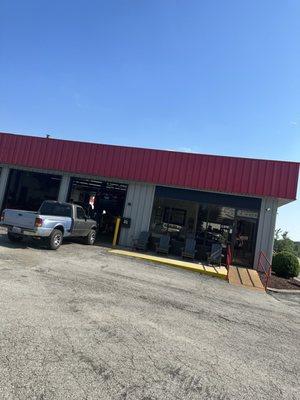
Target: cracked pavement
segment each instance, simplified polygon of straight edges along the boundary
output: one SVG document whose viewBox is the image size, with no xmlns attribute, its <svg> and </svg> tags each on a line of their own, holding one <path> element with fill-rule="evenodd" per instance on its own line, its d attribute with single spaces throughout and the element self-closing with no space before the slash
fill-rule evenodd
<svg viewBox="0 0 300 400">
<path fill-rule="evenodd" d="M 56 252 L 34 247 L 27 243 L 16 245 L 9 244 L 4 234 L 0 237 L 0 400 L 48 400 L 52 399 L 97 400 L 214 399 L 224 400 L 235 399 L 257 399 L 288 400 L 299 399 L 299 302 L 296 297 L 273 296 L 231 286 L 224 281 L 194 273 L 112 255 L 104 247 L 90 247 L 75 243 L 66 243 Z"/>
</svg>

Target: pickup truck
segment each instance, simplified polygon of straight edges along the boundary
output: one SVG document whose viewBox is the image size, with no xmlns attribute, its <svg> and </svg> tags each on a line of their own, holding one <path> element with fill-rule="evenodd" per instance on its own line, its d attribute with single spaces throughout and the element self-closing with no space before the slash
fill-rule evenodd
<svg viewBox="0 0 300 400">
<path fill-rule="evenodd" d="M 1 225 L 7 227 L 7 231 L 8 239 L 13 242 L 20 242 L 25 236 L 44 240 L 50 249 L 55 250 L 59 248 L 65 237 L 73 238 L 77 237 L 82 238 L 86 244 L 93 245 L 96 239 L 97 227 L 96 220 L 88 219 L 83 208 L 79 205 L 54 201 L 44 201 L 37 212 L 9 209 L 5 209 L 1 216 Z"/>
</svg>

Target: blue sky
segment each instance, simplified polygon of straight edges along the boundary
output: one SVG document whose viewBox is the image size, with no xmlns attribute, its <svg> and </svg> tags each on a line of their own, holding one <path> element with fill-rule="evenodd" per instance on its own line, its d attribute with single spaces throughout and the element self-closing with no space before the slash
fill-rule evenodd
<svg viewBox="0 0 300 400">
<path fill-rule="evenodd" d="M 181 0 L 134 0 L 88 1 L 0 0 L 0 131 L 40 135 L 50 134 L 60 138 L 227 155 L 300 161 L 300 0 L 253 0 L 249 1 L 231 0 L 221 1 Z M 300 240 L 300 206 L 298 201 L 279 209 L 278 226 L 288 230 L 294 239 Z"/>
</svg>

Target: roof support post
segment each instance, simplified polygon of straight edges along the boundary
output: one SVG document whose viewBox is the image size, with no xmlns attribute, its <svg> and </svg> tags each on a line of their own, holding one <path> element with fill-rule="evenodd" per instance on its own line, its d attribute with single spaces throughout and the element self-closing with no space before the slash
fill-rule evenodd
<svg viewBox="0 0 300 400">
<path fill-rule="evenodd" d="M 65 202 L 67 199 L 68 194 L 69 190 L 70 180 L 70 176 L 68 175 L 63 175 L 61 181 L 58 197 L 58 201 L 63 202 Z"/>
</svg>

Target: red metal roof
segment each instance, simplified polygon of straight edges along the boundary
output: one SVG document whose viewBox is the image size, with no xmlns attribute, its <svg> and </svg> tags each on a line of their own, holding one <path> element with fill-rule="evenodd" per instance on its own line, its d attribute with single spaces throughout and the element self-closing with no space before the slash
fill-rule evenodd
<svg viewBox="0 0 300 400">
<path fill-rule="evenodd" d="M 184 153 L 178 152 L 87 143 L 4 133 L 0 133 L 0 163 L 42 169 L 81 174 L 88 174 L 96 176 L 164 185 L 176 186 L 197 189 L 258 196 L 268 196 L 286 199 L 296 199 L 296 194 L 299 169 L 299 163 L 208 155 Z"/>
</svg>

